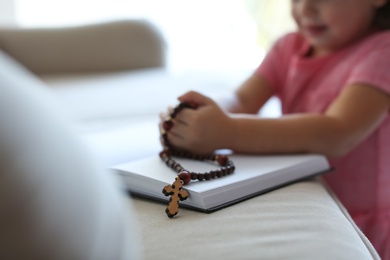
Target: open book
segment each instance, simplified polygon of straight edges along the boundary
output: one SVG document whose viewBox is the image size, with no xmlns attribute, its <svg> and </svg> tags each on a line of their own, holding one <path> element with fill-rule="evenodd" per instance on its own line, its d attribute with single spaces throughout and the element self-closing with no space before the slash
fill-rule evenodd
<svg viewBox="0 0 390 260">
<path fill-rule="evenodd" d="M 250 155 L 230 155 L 228 158 L 234 162 L 236 169 L 234 173 L 226 176 L 205 181 L 192 181 L 184 187 L 189 194 L 188 199 L 180 202 L 181 206 L 186 207 L 205 212 L 211 212 L 230 205 L 299 180 L 324 173 L 329 171 L 330 167 L 327 160 L 324 156 L 316 155 L 274 155 L 270 156 Z M 160 157 L 158 155 L 151 157 L 114 166 L 112 169 L 121 175 L 127 188 L 131 194 L 163 201 L 170 200 L 162 192 L 164 186 L 172 184 L 175 179 L 176 173 L 171 168 L 167 167 Z M 205 172 L 219 168 L 213 162 L 203 162 L 181 158 L 176 160 L 185 168 L 191 171 L 198 172 Z"/>
</svg>

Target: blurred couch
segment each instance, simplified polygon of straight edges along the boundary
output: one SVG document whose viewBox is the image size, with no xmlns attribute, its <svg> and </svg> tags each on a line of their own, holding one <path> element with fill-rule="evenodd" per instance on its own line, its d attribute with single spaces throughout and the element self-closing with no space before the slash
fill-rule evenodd
<svg viewBox="0 0 390 260">
<path fill-rule="evenodd" d="M 158 153 L 160 149 L 158 130 L 158 114 L 171 105 L 175 105 L 177 96 L 188 90 L 196 90 L 216 98 L 232 91 L 247 76 L 249 72 L 220 72 L 198 71 L 179 73 L 170 71 L 167 67 L 168 47 L 159 29 L 150 22 L 142 20 L 124 20 L 65 28 L 0 28 L 0 49 L 11 59 L 31 72 L 31 76 L 45 86 L 50 93 L 51 101 L 62 108 L 62 115 L 93 157 L 105 167 Z M 163 204 L 139 198 L 127 197 L 134 211 L 141 241 L 140 249 L 145 259 L 171 259 L 179 256 L 189 259 L 380 259 L 371 244 L 355 225 L 342 205 L 321 180 L 317 178 L 293 184 L 210 214 L 206 214 L 184 209 L 173 219 L 166 218 Z M 28 85 L 28 81 L 22 81 L 23 85 Z"/>
</svg>

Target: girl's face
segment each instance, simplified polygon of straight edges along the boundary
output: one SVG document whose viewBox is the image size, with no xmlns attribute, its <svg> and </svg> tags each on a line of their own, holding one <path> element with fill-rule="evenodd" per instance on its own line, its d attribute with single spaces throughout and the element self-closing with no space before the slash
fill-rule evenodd
<svg viewBox="0 0 390 260">
<path fill-rule="evenodd" d="M 309 42 L 313 47 L 313 55 L 322 55 L 338 49 L 345 46 L 350 43 L 363 37 L 370 31 L 372 22 L 377 8 L 385 4 L 387 0 L 292 0 L 292 14 L 300 32 Z"/>
</svg>

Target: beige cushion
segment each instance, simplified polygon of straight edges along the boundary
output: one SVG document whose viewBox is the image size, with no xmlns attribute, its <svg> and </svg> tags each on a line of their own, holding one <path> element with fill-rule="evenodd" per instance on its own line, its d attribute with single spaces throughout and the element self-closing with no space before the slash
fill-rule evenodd
<svg viewBox="0 0 390 260">
<path fill-rule="evenodd" d="M 145 20 L 124 20 L 73 27 L 55 28 L 32 28 L 28 29 L 18 28 L 0 28 L 0 49 L 6 52 L 34 72 L 38 74 L 48 73 L 87 72 L 133 69 L 165 66 L 165 43 L 157 28 Z"/>
<path fill-rule="evenodd" d="M 245 201 L 210 214 L 200 213 L 182 208 L 174 219 L 169 219 L 165 213 L 166 205 L 138 198 L 133 201 L 138 217 L 144 243 L 144 253 L 146 259 L 174 259 L 179 256 L 189 260 L 194 259 L 221 259 L 225 260 L 246 259 L 325 259 L 380 259 L 372 246 L 340 207 L 324 187 L 319 180 L 312 180 L 291 185 Z"/>
<path fill-rule="evenodd" d="M 63 118 L 60 110 L 51 101 L 51 94 L 31 75 L 0 51 L 0 177 L 0 259 L 140 259 L 139 238 L 131 212 L 131 206 L 124 201 L 125 197 L 116 180 L 98 164 L 81 142 L 72 132 Z"/>
</svg>

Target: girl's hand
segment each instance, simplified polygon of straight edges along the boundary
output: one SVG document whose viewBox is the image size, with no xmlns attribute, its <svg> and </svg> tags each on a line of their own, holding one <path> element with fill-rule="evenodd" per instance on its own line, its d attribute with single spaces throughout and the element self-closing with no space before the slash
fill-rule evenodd
<svg viewBox="0 0 390 260">
<path fill-rule="evenodd" d="M 184 149 L 199 154 L 212 153 L 217 149 L 228 148 L 229 144 L 228 142 L 232 139 L 233 125 L 233 121 L 212 99 L 196 92 L 192 91 L 183 95 L 178 98 L 180 102 L 189 102 L 197 105 L 197 109 L 183 109 L 173 120 L 173 126 L 168 133 L 168 138 L 171 144 L 178 148 Z"/>
<path fill-rule="evenodd" d="M 163 139 L 161 138 L 162 134 L 166 132 L 163 127 L 163 123 L 168 119 L 170 114 L 172 113 L 173 109 L 171 106 L 169 106 L 166 112 L 161 112 L 159 115 L 160 120 L 159 123 L 158 127 L 159 127 L 160 138 L 160 142 L 163 147 L 165 146 Z"/>
</svg>

